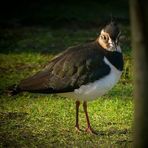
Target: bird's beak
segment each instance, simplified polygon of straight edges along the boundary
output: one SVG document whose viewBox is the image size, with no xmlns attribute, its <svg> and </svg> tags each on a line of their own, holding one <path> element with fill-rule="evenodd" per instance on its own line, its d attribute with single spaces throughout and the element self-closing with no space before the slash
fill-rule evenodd
<svg viewBox="0 0 148 148">
<path fill-rule="evenodd" d="M 117 51 L 117 44 L 118 46 L 117 41 L 111 40 L 110 47 L 112 50 L 113 52 L 114 50 Z"/>
<path fill-rule="evenodd" d="M 115 40 L 114 44 L 116 52 L 117 50 L 117 46 L 118 44 Z"/>
<path fill-rule="evenodd" d="M 121 35 L 121 31 L 120 31 L 117 37 L 116 42 L 116 47 L 118 45 Z"/>
</svg>

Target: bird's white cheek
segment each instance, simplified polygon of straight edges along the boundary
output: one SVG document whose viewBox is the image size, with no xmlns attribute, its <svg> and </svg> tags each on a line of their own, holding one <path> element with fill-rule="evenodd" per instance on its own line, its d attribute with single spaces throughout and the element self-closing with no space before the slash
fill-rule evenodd
<svg viewBox="0 0 148 148">
<path fill-rule="evenodd" d="M 108 42 L 110 50 L 111 49 L 114 47 L 114 44 L 110 38 L 109 38 Z"/>
<path fill-rule="evenodd" d="M 108 43 L 111 44 L 112 44 L 112 42 L 111 38 L 109 38 Z"/>
</svg>

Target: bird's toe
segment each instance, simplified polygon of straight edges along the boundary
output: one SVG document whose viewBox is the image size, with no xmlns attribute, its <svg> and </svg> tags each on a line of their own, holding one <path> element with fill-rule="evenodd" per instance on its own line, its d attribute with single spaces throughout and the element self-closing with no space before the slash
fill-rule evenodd
<svg viewBox="0 0 148 148">
<path fill-rule="evenodd" d="M 75 126 L 75 129 L 78 134 L 80 131 L 81 131 L 79 127 L 80 126 Z"/>
</svg>

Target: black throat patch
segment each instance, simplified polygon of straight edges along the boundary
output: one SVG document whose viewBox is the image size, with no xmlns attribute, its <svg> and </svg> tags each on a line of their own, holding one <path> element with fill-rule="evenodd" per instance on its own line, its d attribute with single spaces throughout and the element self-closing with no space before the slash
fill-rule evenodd
<svg viewBox="0 0 148 148">
<path fill-rule="evenodd" d="M 122 53 L 115 51 L 113 52 L 107 52 L 105 56 L 106 56 L 106 57 L 110 62 L 111 64 L 115 66 L 118 70 L 122 71 L 123 69 L 124 64 L 123 60 L 123 56 Z"/>
</svg>

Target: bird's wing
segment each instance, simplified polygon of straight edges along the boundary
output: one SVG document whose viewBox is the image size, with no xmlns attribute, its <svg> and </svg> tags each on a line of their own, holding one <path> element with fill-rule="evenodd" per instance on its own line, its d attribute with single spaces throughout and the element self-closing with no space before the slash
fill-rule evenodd
<svg viewBox="0 0 148 148">
<path fill-rule="evenodd" d="M 80 87 L 81 86 L 99 79 L 105 76 L 110 72 L 110 68 L 104 61 L 104 56 L 100 50 L 99 49 L 98 45 L 94 42 L 88 44 L 72 47 L 70 48 L 49 62 L 49 64 L 43 70 L 36 74 L 22 81 L 19 85 L 20 89 L 28 91 L 36 92 L 55 93 L 68 92 Z"/>
</svg>

